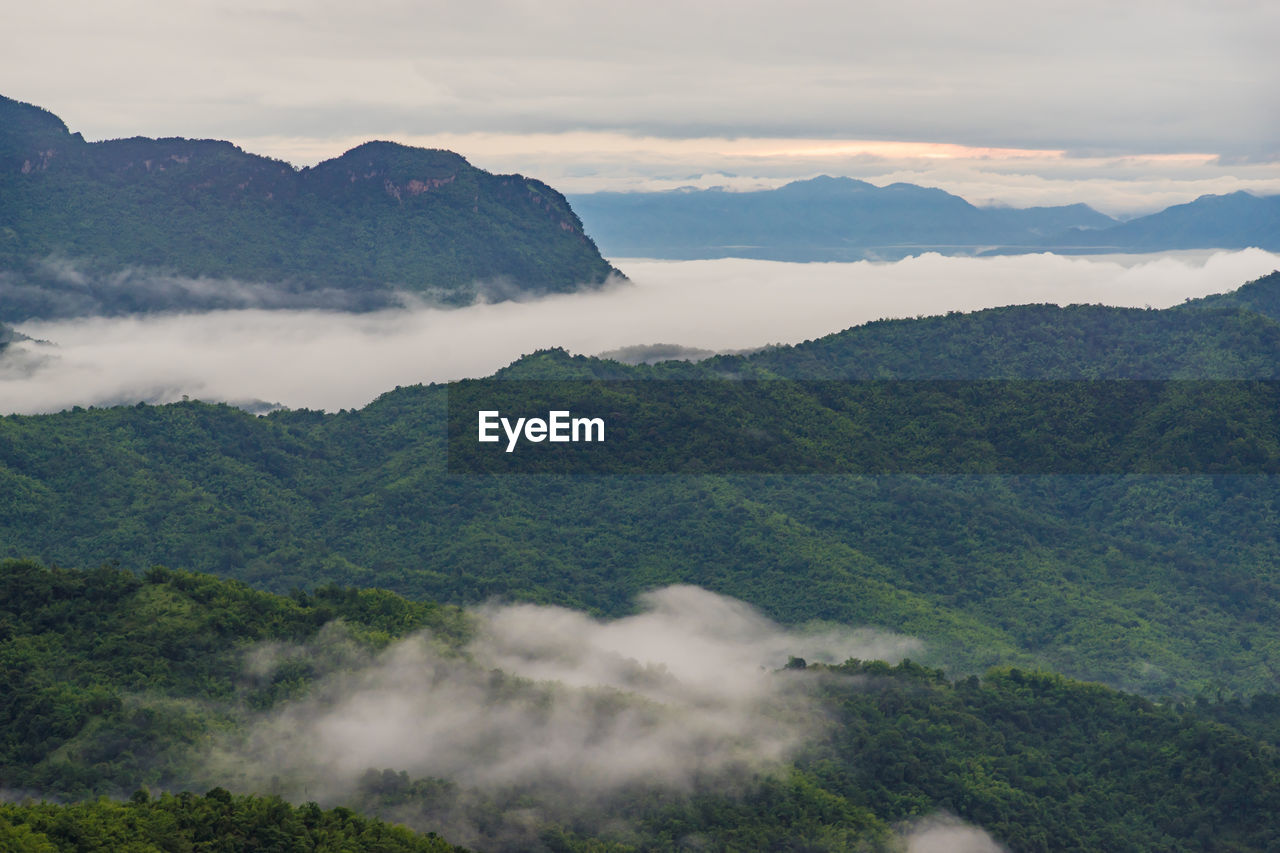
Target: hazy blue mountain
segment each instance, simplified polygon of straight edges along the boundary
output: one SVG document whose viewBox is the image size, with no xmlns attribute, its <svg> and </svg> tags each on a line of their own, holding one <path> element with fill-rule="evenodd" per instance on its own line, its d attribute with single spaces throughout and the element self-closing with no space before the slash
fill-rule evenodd
<svg viewBox="0 0 1280 853">
<path fill-rule="evenodd" d="M 1272 250 L 1280 249 L 1280 195 L 1257 196 L 1241 190 L 1227 195 L 1204 195 L 1189 203 L 1172 206 L 1157 213 L 1132 220 L 1101 231 L 1070 231 L 1059 238 L 1059 244 L 1138 251 L 1210 248 L 1239 248 L 1256 247 Z"/>
<path fill-rule="evenodd" d="M 0 96 L 0 319 L 193 308 L 318 306 L 357 309 L 387 304 L 399 289 L 453 302 L 567 290 L 599 284 L 616 271 L 603 258 L 562 195 L 544 183 L 518 175 L 494 175 L 475 168 L 456 153 L 371 141 L 312 168 L 296 169 L 284 162 L 247 153 L 226 141 L 134 138 L 89 143 L 44 109 Z"/>
<path fill-rule="evenodd" d="M 642 193 L 592 193 L 570 197 L 607 255 L 676 258 L 744 257 L 797 261 L 830 261 L 901 257 L 927 250 L 968 253 L 1002 245 L 1037 246 L 1070 228 L 1102 229 L 1117 222 L 1085 205 L 1027 209 L 981 208 L 940 189 L 897 183 L 882 187 L 850 178 L 822 176 L 770 190 L 737 193 L 719 189 Z"/>
<path fill-rule="evenodd" d="M 898 258 L 931 250 L 947 254 L 1008 254 L 1045 251 L 1079 252 L 1261 247 L 1280 250 L 1280 196 L 1258 197 L 1245 192 L 1203 196 L 1195 201 L 1122 223 L 1084 204 L 1027 208 L 979 207 L 942 190 L 901 183 L 880 187 L 860 180 L 823 176 L 764 191 L 687 190 L 653 193 L 595 193 L 570 197 L 607 255 L 682 259 L 740 257 L 793 261 L 831 261 Z"/>
</svg>

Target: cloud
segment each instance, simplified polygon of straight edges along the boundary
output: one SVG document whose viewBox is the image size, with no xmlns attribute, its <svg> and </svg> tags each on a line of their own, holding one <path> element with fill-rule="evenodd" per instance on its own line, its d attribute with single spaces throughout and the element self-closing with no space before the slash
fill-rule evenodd
<svg viewBox="0 0 1280 853">
<path fill-rule="evenodd" d="M 761 187 L 826 173 L 885 183 L 901 178 L 941 187 L 980 204 L 1089 204 L 1116 216 L 1148 212 L 1210 192 L 1280 192 L 1280 112 L 1272 107 L 1280 76 L 1269 35 L 1280 30 L 1280 6 L 1246 0 L 1212 5 L 1190 0 L 1037 4 L 987 0 L 961 5 L 929 0 L 852 4 L 823 0 L 791 4 L 706 2 L 595 5 L 578 0 L 486 0 L 459 7 L 377 0 L 357 5 L 276 0 L 267 8 L 242 2 L 174 7 L 152 0 L 127 4 L 15 8 L 0 39 L 0 73 L 7 95 L 46 106 L 91 140 L 141 135 L 231 139 L 246 149 L 302 165 L 333 157 L 371 137 L 458 151 L 484 169 L 533 175 L 568 193 L 695 186 Z M 183 68 L 190 73 L 154 75 L 156 67 Z M 45 56 L 72 57 L 50 69 Z"/>
<path fill-rule="evenodd" d="M 929 0 L 856 4 L 819 0 L 783 5 L 760 2 L 596 4 L 578 0 L 486 0 L 461 6 L 376 0 L 357 5 L 278 0 L 266 8 L 245 2 L 173 7 L 155 0 L 136 0 L 126 5 L 14 9 L 0 45 L 0 72 L 11 95 L 50 106 L 93 139 L 134 134 L 219 137 L 275 133 L 314 138 L 441 131 L 521 133 L 595 129 L 674 138 L 776 136 L 934 141 L 984 146 L 1101 150 L 1109 154 L 1187 151 L 1234 155 L 1274 154 L 1280 118 L 1270 106 L 1279 82 L 1270 37 L 1280 25 L 1273 3 L 1182 0 L 1037 4 L 992 0 L 960 5 Z M 54 53 L 73 59 L 52 69 L 42 59 Z M 186 69 L 188 73 L 150 74 L 157 67 Z"/>
<path fill-rule="evenodd" d="M 439 778 L 502 811 L 503 834 L 514 832 L 532 809 L 546 820 L 602 820 L 610 800 L 645 790 L 736 792 L 753 773 L 772 773 L 805 741 L 820 734 L 822 717 L 810 703 L 817 673 L 781 669 L 792 656 L 837 663 L 852 657 L 896 661 L 922 650 L 913 638 L 865 629 L 784 630 L 741 602 L 690 586 L 672 586 L 641 596 L 638 614 L 604 622 L 564 608 L 531 605 L 489 606 L 475 610 L 476 636 L 458 653 L 443 649 L 426 633 L 400 641 L 376 655 L 363 657 L 332 627 L 311 646 L 264 646 L 247 656 L 246 675 L 259 682 L 269 681 L 276 666 L 290 661 L 329 673 L 302 699 L 291 702 L 253 724 L 248 734 L 225 742 L 209 759 L 209 778 L 264 789 L 271 784 L 296 797 L 347 803 L 366 788 L 368 770 L 405 771 L 410 779 Z M 475 844 L 480 833 L 493 843 L 494 830 L 471 825 L 455 799 L 443 804 L 415 803 L 399 817 L 444 830 L 453 841 Z"/>
<path fill-rule="evenodd" d="M 1280 256 L 1256 250 L 1229 252 L 1191 252 L 1160 255 L 1077 257 L 1034 255 L 976 259 L 926 255 L 893 263 L 786 263 L 732 259 L 688 262 L 617 261 L 633 280 L 603 290 L 451 309 L 424 306 L 364 313 L 250 310 L 18 323 L 20 332 L 56 344 L 12 343 L 0 358 L 0 413 L 56 411 L 76 405 L 174 401 L 185 395 L 211 401 L 260 401 L 331 410 L 361 406 L 395 386 L 484 376 L 536 349 L 561 346 L 579 353 L 594 354 L 656 343 L 726 352 L 801 341 L 876 319 L 1039 302 L 1166 307 L 1196 296 L 1226 291 L 1280 267 Z"/>
<path fill-rule="evenodd" d="M 265 283 L 222 278 L 191 278 L 140 268 L 126 268 L 105 273 L 94 272 L 71 260 L 49 257 L 33 265 L 29 272 L 0 271 L 0 301 L 6 319 L 125 315 L 140 312 L 150 313 L 258 309 L 361 311 L 404 305 L 399 295 L 391 291 L 309 287 L 299 282 Z"/>
<path fill-rule="evenodd" d="M 902 839 L 906 853 L 1005 853 L 1006 848 L 999 844 L 985 831 L 947 815 L 934 815 L 923 819 L 907 830 Z"/>
</svg>

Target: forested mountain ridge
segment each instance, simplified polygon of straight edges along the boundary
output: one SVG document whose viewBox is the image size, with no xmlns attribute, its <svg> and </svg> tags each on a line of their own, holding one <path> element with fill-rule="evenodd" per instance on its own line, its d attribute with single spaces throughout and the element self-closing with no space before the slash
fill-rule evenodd
<svg viewBox="0 0 1280 853">
<path fill-rule="evenodd" d="M 0 96 L 0 319 L 15 321 L 35 316 L 217 307 L 327 306 L 357 308 L 392 304 L 398 290 L 455 303 L 527 293 L 561 292 L 600 284 L 616 271 L 603 259 L 563 195 L 532 177 L 484 173 L 453 152 L 413 148 L 389 142 L 368 142 L 318 166 L 297 170 L 283 162 L 247 153 L 226 141 L 134 138 L 88 143 L 45 110 Z M 145 287 L 147 276 L 172 278 L 165 301 Z M 249 302 L 237 283 L 266 288 Z"/>
<path fill-rule="evenodd" d="M 75 566 L 116 559 L 132 566 L 167 564 L 228 575 L 280 591 L 330 582 L 385 587 L 410 596 L 462 603 L 497 597 L 557 603 L 603 614 L 628 612 L 635 593 L 668 583 L 687 582 L 750 601 L 783 622 L 829 621 L 886 626 L 924 639 L 929 660 L 968 672 L 999 663 L 1038 664 L 1160 696 L 1269 688 L 1280 647 L 1272 629 L 1280 594 L 1280 492 L 1273 477 L 1154 476 L 1044 477 L 781 476 L 459 477 L 446 472 L 444 430 L 447 387 L 398 388 L 356 412 L 281 411 L 260 419 L 226 406 L 197 403 L 84 410 L 0 420 L 0 538 L 7 554 Z M 1252 310 L 1206 302 L 1163 311 L 1033 306 L 863 326 L 808 343 L 740 356 L 638 367 L 551 351 L 531 355 L 498 374 L 510 378 L 887 377 L 1010 377 L 1275 378 L 1280 358 L 1280 324 Z M 1267 447 L 1272 439 L 1241 423 L 1230 447 Z M 805 414 L 821 401 L 779 389 L 777 404 Z M 1280 283 L 1274 274 L 1239 291 L 1258 303 Z M 1195 416 L 1175 390 L 1166 402 L 1170 419 Z M 1152 457 L 1169 449 L 1153 441 Z"/>
<path fill-rule="evenodd" d="M 242 652 L 254 643 L 300 643 L 314 638 L 325 626 L 340 620 L 349 641 L 375 650 L 412 631 L 429 629 L 443 641 L 455 642 L 469 631 L 466 617 L 455 608 L 408 601 L 381 591 L 328 588 L 289 599 L 258 591 L 236 582 L 155 567 L 139 576 L 108 566 L 81 572 L 10 560 L 0 564 L 0 636 L 5 664 L 0 702 L 0 767 L 4 767 L 3 787 L 78 796 L 128 793 L 143 785 L 169 789 L 194 783 L 184 751 L 202 744 L 221 726 L 236 703 L 259 710 L 304 690 L 315 674 L 308 667 L 286 667 L 267 680 L 247 676 Z M 202 707 L 177 700 L 198 700 Z"/>
</svg>

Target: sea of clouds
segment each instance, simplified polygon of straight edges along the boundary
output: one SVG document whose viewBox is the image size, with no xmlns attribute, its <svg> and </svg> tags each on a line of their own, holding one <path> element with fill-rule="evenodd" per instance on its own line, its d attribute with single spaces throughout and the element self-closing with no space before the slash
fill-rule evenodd
<svg viewBox="0 0 1280 853">
<path fill-rule="evenodd" d="M 403 307 L 357 313 L 327 309 L 281 310 L 273 303 L 255 304 L 256 286 L 237 286 L 238 309 L 23 322 L 16 328 L 40 342 L 13 343 L 0 360 L 0 413 L 40 413 L 78 406 L 177 401 L 184 396 L 263 409 L 270 404 L 331 410 L 360 406 L 395 386 L 483 376 L 534 350 L 558 346 L 582 354 L 616 353 L 656 344 L 706 351 L 740 351 L 775 343 L 795 343 L 880 318 L 928 315 L 1003 305 L 1046 302 L 1165 307 L 1190 298 L 1229 290 L 1280 267 L 1280 254 L 1253 250 L 1098 256 L 1027 255 L 978 259 L 928 254 L 891 263 L 788 263 L 735 259 L 688 261 L 616 260 L 631 279 L 599 290 L 449 309 L 410 301 Z M 628 351 L 643 359 L 644 349 Z"/>
</svg>

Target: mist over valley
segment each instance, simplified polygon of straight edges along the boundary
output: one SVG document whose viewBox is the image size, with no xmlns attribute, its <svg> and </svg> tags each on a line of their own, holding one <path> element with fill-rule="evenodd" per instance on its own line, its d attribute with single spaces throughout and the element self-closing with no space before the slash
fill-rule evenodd
<svg viewBox="0 0 1280 853">
<path fill-rule="evenodd" d="M 1280 266 L 1276 254 L 1252 251 L 1088 257 L 1040 255 L 979 259 L 926 255 L 893 263 L 795 264 L 740 259 L 682 262 L 618 260 L 631 279 L 596 291 L 451 308 L 423 305 L 363 312 L 252 309 L 24 322 L 15 327 L 33 340 L 11 344 L 0 353 L 0 411 L 34 413 L 79 406 L 169 402 L 189 398 L 229 402 L 256 410 L 275 405 L 335 410 L 362 406 L 395 386 L 486 376 L 529 352 L 557 347 L 588 355 L 659 344 L 716 352 L 747 351 L 775 344 L 797 343 L 882 318 L 927 316 L 1015 304 L 1036 303 L 1166 307 L 1187 299 L 1226 291 Z M 682 351 L 658 350 L 667 358 Z"/>
</svg>

